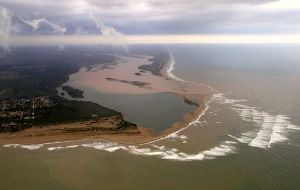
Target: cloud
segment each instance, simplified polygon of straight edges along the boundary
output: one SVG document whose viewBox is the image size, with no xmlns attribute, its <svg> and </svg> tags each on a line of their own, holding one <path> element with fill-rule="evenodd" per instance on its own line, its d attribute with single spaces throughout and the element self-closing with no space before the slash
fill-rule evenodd
<svg viewBox="0 0 300 190">
<path fill-rule="evenodd" d="M 106 37 L 111 43 L 108 44 L 119 47 L 125 51 L 125 53 L 128 53 L 128 45 L 126 39 L 123 35 L 123 34 L 119 32 L 113 27 L 107 25 L 103 22 L 101 18 L 98 18 L 91 13 L 89 13 L 89 17 L 94 23 L 97 28 L 101 33 L 101 37 L 105 39 Z"/>
<path fill-rule="evenodd" d="M 11 16 L 10 11 L 2 7 L 0 7 L 0 47 L 5 48 L 3 49 L 8 50 L 9 48 L 10 37 L 11 29 Z"/>
<path fill-rule="evenodd" d="M 190 34 L 213 33 L 296 33 L 300 31 L 299 27 L 300 17 L 300 7 L 299 0 L 126 0 L 70 0 L 66 1 L 56 0 L 49 1 L 33 0 L 0 0 L 1 4 L 12 10 L 18 18 L 28 20 L 28 18 L 44 18 L 56 25 L 65 27 L 67 35 L 77 32 L 84 34 L 94 34 L 96 29 L 103 28 L 102 23 L 112 28 L 104 27 L 103 32 L 109 35 L 116 34 L 115 31 L 125 34 Z M 96 18 L 102 18 L 99 23 L 92 21 L 96 28 L 90 25 L 91 21 L 89 14 L 90 13 Z M 42 25 L 47 25 L 43 21 Z M 39 34 L 43 33 L 42 29 Z"/>
<path fill-rule="evenodd" d="M 121 33 L 116 30 L 116 29 L 110 26 L 108 26 L 105 24 L 104 23 L 101 19 L 96 17 L 92 14 L 90 12 L 89 16 L 94 23 L 95 23 L 96 27 L 100 30 L 101 34 L 105 37 L 121 37 L 122 35 Z"/>
<path fill-rule="evenodd" d="M 59 34 L 63 35 L 66 31 L 67 29 L 51 22 L 44 18 L 41 19 L 29 20 L 22 19 L 22 22 L 30 26 L 30 28 L 31 26 L 34 32 L 35 32 L 41 29 L 42 25 L 44 24 L 50 27 L 51 29 L 51 31 L 50 32 L 54 34 Z"/>
</svg>

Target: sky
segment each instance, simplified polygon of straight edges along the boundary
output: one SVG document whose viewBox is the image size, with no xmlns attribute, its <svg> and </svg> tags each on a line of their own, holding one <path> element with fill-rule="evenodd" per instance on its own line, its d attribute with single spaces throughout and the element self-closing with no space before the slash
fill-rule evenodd
<svg viewBox="0 0 300 190">
<path fill-rule="evenodd" d="M 270 36 L 298 35 L 300 31 L 300 0 L 125 0 L 51 0 L 46 1 L 42 0 L 0 0 L 0 45 L 4 47 L 9 41 L 11 35 L 24 37 L 41 36 L 67 36 L 74 35 L 79 36 L 98 35 L 110 38 L 111 37 L 119 39 L 123 36 L 141 36 L 148 37 L 154 35 L 168 36 L 168 40 L 175 39 L 174 36 L 191 36 L 200 35 L 205 36 L 209 35 L 216 36 L 236 36 L 245 35 L 246 37 L 259 35 Z"/>
</svg>

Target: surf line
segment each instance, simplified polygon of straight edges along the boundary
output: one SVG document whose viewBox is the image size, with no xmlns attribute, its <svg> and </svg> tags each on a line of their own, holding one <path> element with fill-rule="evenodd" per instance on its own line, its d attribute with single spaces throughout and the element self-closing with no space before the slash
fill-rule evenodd
<svg viewBox="0 0 300 190">
<path fill-rule="evenodd" d="M 10 147 L 16 148 L 18 147 L 30 150 L 34 150 L 39 149 L 45 146 L 46 145 L 60 144 L 67 143 L 73 143 L 77 142 L 88 141 L 92 139 L 81 139 L 77 140 L 61 141 L 51 142 L 35 144 L 6 144 L 2 146 L 5 148 L 12 148 Z M 100 139 L 93 139 L 96 140 L 102 140 Z"/>
<path fill-rule="evenodd" d="M 252 122 L 255 129 L 242 133 L 238 137 L 230 134 L 228 136 L 232 138 L 241 143 L 247 144 L 250 146 L 259 148 L 266 149 L 270 148 L 273 144 L 283 143 L 289 141 L 289 133 L 295 130 L 300 130 L 300 128 L 291 122 L 291 118 L 285 115 L 277 114 L 274 115 L 258 109 L 258 108 L 242 104 L 240 103 L 247 100 L 242 100 L 232 99 L 226 98 L 224 94 L 219 93 L 214 96 L 215 101 L 220 104 L 228 104 L 230 107 L 230 109 L 237 112 L 242 120 L 248 122 Z"/>
</svg>

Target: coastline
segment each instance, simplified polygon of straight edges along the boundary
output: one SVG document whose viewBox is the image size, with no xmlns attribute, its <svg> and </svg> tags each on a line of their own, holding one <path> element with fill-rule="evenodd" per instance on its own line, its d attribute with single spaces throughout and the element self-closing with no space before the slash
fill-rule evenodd
<svg viewBox="0 0 300 190">
<path fill-rule="evenodd" d="M 89 132 L 81 132 L 69 133 L 55 134 L 47 135 L 47 132 L 43 133 L 43 129 L 46 130 L 47 128 L 58 127 L 63 127 L 66 125 L 72 125 L 76 126 L 78 123 L 63 124 L 59 125 L 48 126 L 48 127 L 28 129 L 14 134 L 9 135 L 5 134 L 0 134 L 0 145 L 9 144 L 13 144 L 26 143 L 24 144 L 48 143 L 60 141 L 74 141 L 86 139 L 95 140 L 103 139 L 122 144 L 128 144 L 132 145 L 141 144 L 145 144 L 158 141 L 163 139 L 174 133 L 176 133 L 187 127 L 196 120 L 200 118 L 198 117 L 202 114 L 206 107 L 205 102 L 205 96 L 209 93 L 199 93 L 203 88 L 196 89 L 200 86 L 190 83 L 191 86 L 187 87 L 189 82 L 183 80 L 173 76 L 172 72 L 174 65 L 173 59 L 171 56 L 167 63 L 164 64 L 164 65 L 160 72 L 161 72 L 162 78 L 168 81 L 176 87 L 176 90 L 168 92 L 179 96 L 184 99 L 195 98 L 199 100 L 198 106 L 196 110 L 192 112 L 186 113 L 182 120 L 175 123 L 167 129 L 157 134 L 156 134 L 150 129 L 137 126 L 139 133 L 132 131 L 123 131 Z"/>
<path fill-rule="evenodd" d="M 202 114 L 206 107 L 204 102 L 206 98 L 202 97 L 199 102 L 200 106 L 194 112 L 188 113 L 185 115 L 183 120 L 175 123 L 169 128 L 157 134 L 155 134 L 152 130 L 147 128 L 139 127 L 138 128 L 139 133 L 133 130 L 122 131 L 92 132 L 63 133 L 59 134 L 50 134 L 48 130 L 53 128 L 66 127 L 66 125 L 75 126 L 82 125 L 82 123 L 75 123 L 55 125 L 51 125 L 46 127 L 40 128 L 32 128 L 21 131 L 16 133 L 8 134 L 6 133 L 0 134 L 0 145 L 11 144 L 39 144 L 69 141 L 92 140 L 106 140 L 122 144 L 130 145 L 143 144 L 147 144 L 152 142 L 161 140 L 167 137 L 172 134 L 177 132 L 187 127 L 192 123 L 200 117 L 198 116 Z"/>
</svg>

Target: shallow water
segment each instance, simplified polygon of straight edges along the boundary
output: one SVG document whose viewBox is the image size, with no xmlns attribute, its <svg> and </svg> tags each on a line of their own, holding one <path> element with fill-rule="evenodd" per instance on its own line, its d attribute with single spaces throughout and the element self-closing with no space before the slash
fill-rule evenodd
<svg viewBox="0 0 300 190">
<path fill-rule="evenodd" d="M 72 86 L 84 90 L 84 101 L 91 101 L 99 104 L 106 107 L 111 108 L 122 113 L 125 120 L 136 124 L 140 126 L 152 129 L 155 132 L 160 132 L 172 126 L 175 122 L 182 121 L 184 117 L 184 115 L 196 109 L 196 107 L 188 104 L 184 103 L 184 99 L 175 95 L 168 93 L 158 93 L 142 95 L 135 95 L 117 94 L 105 93 L 94 90 L 90 88 L 78 85 L 71 83 Z"/>
</svg>

